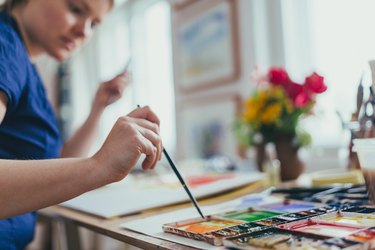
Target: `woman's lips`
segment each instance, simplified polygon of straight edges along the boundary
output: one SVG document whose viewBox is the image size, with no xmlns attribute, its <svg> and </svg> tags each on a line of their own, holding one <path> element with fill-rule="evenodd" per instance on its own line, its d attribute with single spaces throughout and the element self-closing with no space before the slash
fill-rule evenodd
<svg viewBox="0 0 375 250">
<path fill-rule="evenodd" d="M 64 46 L 67 50 L 72 51 L 75 47 L 75 42 L 73 40 L 66 38 L 62 38 L 62 40 L 64 44 Z"/>
</svg>

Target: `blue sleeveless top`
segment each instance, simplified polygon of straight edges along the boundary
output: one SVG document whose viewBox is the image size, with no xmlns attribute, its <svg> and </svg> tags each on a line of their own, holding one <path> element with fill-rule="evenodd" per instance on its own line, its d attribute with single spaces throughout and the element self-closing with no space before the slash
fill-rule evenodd
<svg viewBox="0 0 375 250">
<path fill-rule="evenodd" d="M 7 110 L 3 121 L 0 125 L 0 159 L 43 159 L 58 158 L 61 147 L 61 141 L 57 123 L 53 110 L 47 98 L 44 87 L 35 67 L 30 61 L 16 24 L 15 20 L 4 11 L 0 11 L 0 90 L 8 97 Z M 8 250 L 24 249 L 27 244 L 33 239 L 35 223 L 35 212 L 0 220 L 0 249 L 4 250 Z M 0 206 L 6 206 L 5 203 Z M 39 182 L 36 178 L 35 182 Z"/>
</svg>

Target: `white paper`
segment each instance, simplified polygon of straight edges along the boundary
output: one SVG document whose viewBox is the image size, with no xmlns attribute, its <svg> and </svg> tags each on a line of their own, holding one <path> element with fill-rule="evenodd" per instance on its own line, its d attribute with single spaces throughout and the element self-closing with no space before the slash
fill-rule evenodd
<svg viewBox="0 0 375 250">
<path fill-rule="evenodd" d="M 174 175 L 162 177 L 168 179 L 173 179 L 173 181 L 160 183 L 160 178 L 148 178 L 141 180 L 136 180 L 128 178 L 118 183 L 109 185 L 102 188 L 91 191 L 61 204 L 61 205 L 88 213 L 107 218 L 140 212 L 143 210 L 187 201 L 190 199 Z M 258 172 L 244 173 L 235 173 L 233 178 L 220 180 L 210 183 L 190 188 L 193 195 L 197 198 L 219 193 L 245 185 L 261 179 L 264 175 Z"/>
</svg>

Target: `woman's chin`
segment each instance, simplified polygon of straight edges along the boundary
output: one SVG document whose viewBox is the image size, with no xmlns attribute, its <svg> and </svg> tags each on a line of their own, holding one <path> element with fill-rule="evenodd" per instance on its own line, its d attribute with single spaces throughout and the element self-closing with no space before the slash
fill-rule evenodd
<svg viewBox="0 0 375 250">
<path fill-rule="evenodd" d="M 57 51 L 53 53 L 49 53 L 49 55 L 58 61 L 61 62 L 65 60 L 70 56 L 71 52 L 69 52 L 65 50 L 63 51 Z"/>
</svg>

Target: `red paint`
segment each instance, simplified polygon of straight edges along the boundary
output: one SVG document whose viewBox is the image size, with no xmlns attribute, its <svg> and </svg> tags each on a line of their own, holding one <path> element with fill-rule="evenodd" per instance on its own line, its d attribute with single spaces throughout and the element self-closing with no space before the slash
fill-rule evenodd
<svg viewBox="0 0 375 250">
<path fill-rule="evenodd" d="M 191 177 L 187 177 L 187 181 L 188 185 L 192 187 L 197 186 L 204 185 L 215 182 L 221 180 L 230 179 L 234 178 L 234 174 L 230 174 L 222 175 L 221 173 L 221 175 L 195 176 Z"/>
</svg>

